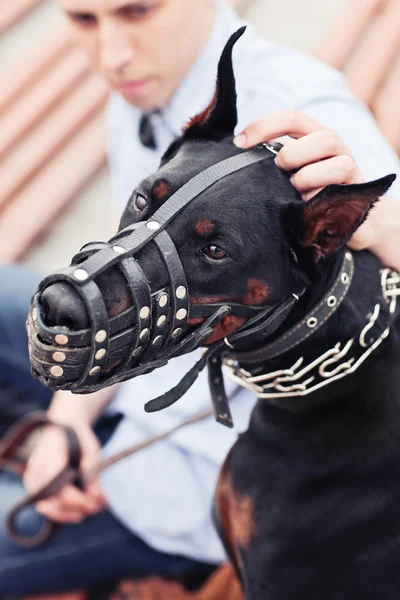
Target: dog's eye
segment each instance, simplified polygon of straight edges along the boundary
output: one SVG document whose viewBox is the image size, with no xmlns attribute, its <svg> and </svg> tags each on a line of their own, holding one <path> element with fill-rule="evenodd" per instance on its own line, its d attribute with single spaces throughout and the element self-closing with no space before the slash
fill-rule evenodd
<svg viewBox="0 0 400 600">
<path fill-rule="evenodd" d="M 137 194 L 134 200 L 133 204 L 134 208 L 137 213 L 141 213 L 148 207 L 148 203 L 146 199 L 141 195 Z"/>
<path fill-rule="evenodd" d="M 215 260 L 221 260 L 227 257 L 228 256 L 225 250 L 219 246 L 217 245 L 213 244 L 207 246 L 202 249 L 202 253 L 208 257 L 209 258 Z"/>
</svg>

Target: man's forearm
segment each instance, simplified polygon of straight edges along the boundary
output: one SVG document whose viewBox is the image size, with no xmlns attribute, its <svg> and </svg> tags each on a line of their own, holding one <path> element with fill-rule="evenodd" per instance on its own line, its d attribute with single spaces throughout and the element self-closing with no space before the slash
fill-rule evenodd
<svg viewBox="0 0 400 600">
<path fill-rule="evenodd" d="M 112 400 L 116 392 L 117 386 L 112 386 L 90 394 L 81 395 L 73 394 L 67 391 L 59 391 L 54 394 L 48 413 L 49 417 L 56 422 L 67 424 L 81 424 L 92 425 Z"/>
<path fill-rule="evenodd" d="M 367 248 L 380 259 L 384 265 L 388 266 L 400 271 L 400 204 L 392 198 L 388 196 L 384 196 L 376 205 L 371 212 L 371 218 L 375 233 L 371 242 Z"/>
</svg>

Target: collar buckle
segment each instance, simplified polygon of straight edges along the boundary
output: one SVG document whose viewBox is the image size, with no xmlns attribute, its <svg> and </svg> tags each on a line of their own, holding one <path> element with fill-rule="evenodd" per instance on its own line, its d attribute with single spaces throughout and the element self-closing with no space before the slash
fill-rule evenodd
<svg viewBox="0 0 400 600">
<path fill-rule="evenodd" d="M 283 144 L 282 144 L 279 142 L 272 142 L 270 143 L 262 143 L 262 146 L 267 150 L 276 155 L 277 155 L 282 148 L 283 148 Z"/>
<path fill-rule="evenodd" d="M 397 302 L 397 298 L 400 294 L 400 274 L 397 272 L 389 268 L 386 268 L 381 271 L 381 281 L 383 296 L 386 303 L 389 304 L 389 309 L 391 314 L 395 313 Z"/>
</svg>

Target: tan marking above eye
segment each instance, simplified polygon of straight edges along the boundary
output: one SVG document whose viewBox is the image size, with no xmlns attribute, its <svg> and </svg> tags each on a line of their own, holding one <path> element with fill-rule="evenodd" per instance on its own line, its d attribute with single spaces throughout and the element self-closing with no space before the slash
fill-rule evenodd
<svg viewBox="0 0 400 600">
<path fill-rule="evenodd" d="M 267 299 L 270 294 L 270 289 L 268 285 L 264 282 L 260 280 L 249 278 L 247 285 L 247 293 L 243 301 L 244 304 L 253 305 L 261 304 Z"/>
<path fill-rule="evenodd" d="M 165 181 L 159 181 L 159 182 L 155 184 L 152 190 L 152 194 L 158 199 L 162 199 L 166 197 L 170 192 L 170 188 L 169 184 Z"/>
<path fill-rule="evenodd" d="M 198 235 L 205 236 L 211 235 L 214 232 L 215 228 L 215 224 L 209 219 L 202 219 L 197 222 L 195 226 L 195 230 Z"/>
</svg>

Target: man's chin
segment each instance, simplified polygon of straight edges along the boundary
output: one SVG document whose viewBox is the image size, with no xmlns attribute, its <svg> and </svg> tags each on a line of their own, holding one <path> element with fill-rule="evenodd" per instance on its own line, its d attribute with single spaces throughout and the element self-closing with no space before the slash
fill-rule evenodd
<svg viewBox="0 0 400 600">
<path fill-rule="evenodd" d="M 157 93 L 155 82 L 152 79 L 142 84 L 124 84 L 113 89 L 118 93 L 121 94 L 126 101 L 131 105 L 144 111 L 149 111 L 158 109 L 162 104 L 159 97 L 161 95 Z"/>
<path fill-rule="evenodd" d="M 124 93 L 116 91 L 121 94 L 125 101 L 134 107 L 146 112 L 150 112 L 159 108 L 156 102 L 152 99 L 138 98 L 129 94 Z"/>
</svg>

